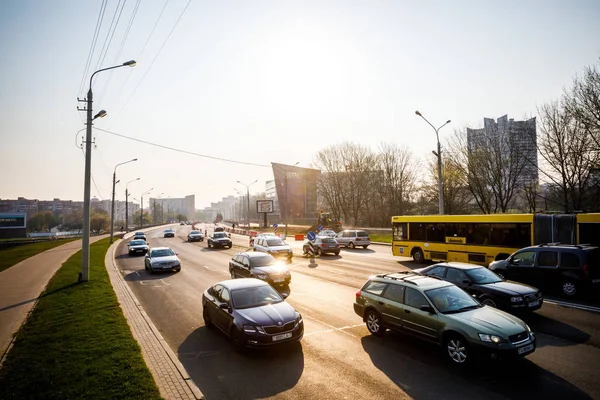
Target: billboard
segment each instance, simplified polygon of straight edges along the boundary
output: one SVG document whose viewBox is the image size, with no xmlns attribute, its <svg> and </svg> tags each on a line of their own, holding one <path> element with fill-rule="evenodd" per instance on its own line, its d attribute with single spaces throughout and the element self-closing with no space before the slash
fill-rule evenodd
<svg viewBox="0 0 600 400">
<path fill-rule="evenodd" d="M 0 213 L 0 229 L 11 228 L 26 228 L 26 213 Z"/>
<path fill-rule="evenodd" d="M 257 208 L 257 212 L 260 213 L 273 213 L 274 209 L 273 200 L 257 200 L 256 202 Z"/>
</svg>

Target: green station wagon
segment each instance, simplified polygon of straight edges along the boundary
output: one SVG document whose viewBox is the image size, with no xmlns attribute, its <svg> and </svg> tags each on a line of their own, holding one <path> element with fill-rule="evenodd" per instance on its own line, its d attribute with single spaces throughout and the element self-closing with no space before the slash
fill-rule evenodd
<svg viewBox="0 0 600 400">
<path fill-rule="evenodd" d="M 462 365 L 476 356 L 495 359 L 519 357 L 534 353 L 536 346 L 536 337 L 527 324 L 517 317 L 492 307 L 483 305 L 464 291 L 452 283 L 444 281 L 436 277 L 430 277 L 410 272 L 373 275 L 356 294 L 354 310 L 364 321 L 369 331 L 375 335 L 383 335 L 388 328 L 407 333 L 442 346 L 444 353 L 452 363 Z"/>
</svg>

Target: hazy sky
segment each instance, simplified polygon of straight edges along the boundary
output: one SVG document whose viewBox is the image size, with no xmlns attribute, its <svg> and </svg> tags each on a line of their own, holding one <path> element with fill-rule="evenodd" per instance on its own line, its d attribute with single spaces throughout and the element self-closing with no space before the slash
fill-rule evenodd
<svg viewBox="0 0 600 400">
<path fill-rule="evenodd" d="M 453 122 L 439 132 L 442 141 L 458 127 L 482 127 L 484 117 L 496 118 L 505 114 L 517 120 L 536 115 L 536 105 L 556 99 L 584 67 L 598 62 L 600 54 L 600 1 L 532 1 L 225 1 L 151 0 L 107 1 L 90 64 L 86 67 L 103 1 L 5 0 L 0 2 L 0 170 L 0 198 L 83 199 L 84 157 L 80 147 L 86 113 L 77 111 L 77 97 L 85 98 L 93 71 L 135 59 L 139 65 L 100 73 L 93 83 L 94 113 L 104 108 L 109 116 L 95 121 L 93 126 L 128 137 L 207 156 L 234 160 L 250 164 L 237 164 L 164 149 L 96 130 L 92 161 L 92 197 L 110 199 L 114 165 L 137 157 L 139 161 L 117 167 L 117 200 L 125 199 L 125 182 L 141 178 L 127 186 L 135 199 L 152 187 L 150 196 L 179 197 L 195 193 L 197 209 L 246 189 L 235 181 L 254 182 L 250 192 L 265 191 L 265 181 L 272 179 L 271 161 L 309 167 L 319 149 L 349 141 L 377 149 L 383 141 L 409 147 L 416 159 L 429 158 L 437 143 L 433 129 L 413 113 L 418 110 L 437 127 L 450 118 Z"/>
</svg>

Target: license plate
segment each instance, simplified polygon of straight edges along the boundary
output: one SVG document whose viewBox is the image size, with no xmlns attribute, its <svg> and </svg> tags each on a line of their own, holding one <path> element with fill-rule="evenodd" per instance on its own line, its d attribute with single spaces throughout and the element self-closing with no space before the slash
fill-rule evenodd
<svg viewBox="0 0 600 400">
<path fill-rule="evenodd" d="M 540 301 L 538 300 L 534 301 L 528 303 L 528 307 L 534 307 L 539 305 L 540 303 Z"/>
<path fill-rule="evenodd" d="M 518 349 L 518 354 L 522 354 L 533 350 L 534 349 L 534 345 L 532 344 L 525 346 Z"/>
<path fill-rule="evenodd" d="M 273 336 L 272 339 L 273 341 L 277 341 L 287 339 L 292 337 L 292 333 L 290 332 L 288 333 L 282 334 Z"/>
</svg>

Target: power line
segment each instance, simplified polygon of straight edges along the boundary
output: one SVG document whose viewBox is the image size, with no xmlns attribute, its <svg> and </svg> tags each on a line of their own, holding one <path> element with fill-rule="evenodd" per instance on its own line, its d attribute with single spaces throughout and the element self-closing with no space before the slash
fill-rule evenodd
<svg viewBox="0 0 600 400">
<path fill-rule="evenodd" d="M 120 11 L 119 12 L 119 7 L 121 4 L 121 0 L 119 0 L 112 19 L 101 51 L 100 52 L 97 64 L 95 69 L 98 70 L 103 62 L 105 58 L 113 38 L 122 12 L 124 7 L 127 0 L 123 1 Z M 115 18 L 117 18 L 116 24 L 115 22 Z M 118 12 L 118 17 L 116 16 Z"/>
<path fill-rule="evenodd" d="M 254 166 L 262 167 L 271 168 L 271 166 L 235 160 L 217 157 L 202 154 L 188 151 L 167 146 L 135 138 L 120 134 L 107 130 L 99 128 L 93 127 L 93 129 L 101 131 L 116 136 L 127 139 L 157 147 L 182 153 L 210 159 L 239 164 Z"/>
<path fill-rule="evenodd" d="M 107 3 L 107 0 L 103 0 L 98 18 L 97 23 L 92 40 L 88 57 L 82 78 L 80 86 L 79 93 L 82 93 L 82 98 L 85 94 L 82 91 L 84 90 L 84 86 L 91 62 L 92 57 L 94 52 L 101 24 L 102 24 L 103 18 Z"/>
<path fill-rule="evenodd" d="M 121 112 L 126 106 L 137 90 L 152 67 L 154 63 L 160 54 L 162 50 L 171 36 L 187 9 L 191 2 L 191 0 L 189 0 L 170 32 L 157 53 L 150 64 L 150 65 L 127 100 L 123 106 Z M 120 111 L 119 114 L 120 116 Z"/>
</svg>

